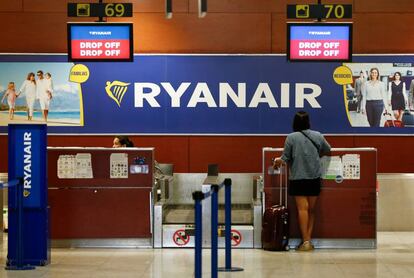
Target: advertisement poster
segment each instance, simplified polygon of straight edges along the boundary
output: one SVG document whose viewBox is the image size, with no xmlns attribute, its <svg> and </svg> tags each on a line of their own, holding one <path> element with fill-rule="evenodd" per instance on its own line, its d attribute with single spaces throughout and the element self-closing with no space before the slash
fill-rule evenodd
<svg viewBox="0 0 414 278">
<path fill-rule="evenodd" d="M 414 109 L 413 104 L 414 82 L 414 55 L 355 55 L 351 63 L 327 62 L 288 62 L 285 55 L 134 55 L 134 62 L 99 62 L 69 63 L 66 55 L 0 55 L 0 95 L 2 99 L 0 111 L 0 133 L 7 133 L 7 123 L 47 123 L 49 134 L 155 134 L 268 135 L 287 134 L 292 131 L 292 118 L 297 111 L 304 110 L 310 113 L 312 128 L 325 134 L 410 135 L 414 133 Z M 371 74 L 371 69 L 376 69 L 378 77 L 375 81 Z M 40 70 L 43 74 L 43 79 L 38 75 Z M 399 82 L 394 75 L 400 75 Z"/>
<path fill-rule="evenodd" d="M 48 111 L 47 120 L 48 126 L 82 126 L 81 111 L 82 109 L 80 99 L 81 91 L 79 83 L 69 82 L 69 73 L 74 64 L 67 63 L 47 63 L 29 62 L 7 63 L 0 62 L 0 92 L 1 96 L 0 117 L 0 126 L 5 126 L 9 123 L 44 123 L 43 109 L 46 103 L 48 104 Z"/>
</svg>

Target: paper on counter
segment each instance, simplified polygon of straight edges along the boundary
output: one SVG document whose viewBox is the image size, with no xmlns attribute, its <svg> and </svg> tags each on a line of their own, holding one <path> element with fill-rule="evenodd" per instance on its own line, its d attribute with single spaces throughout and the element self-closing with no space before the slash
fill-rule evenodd
<svg viewBox="0 0 414 278">
<path fill-rule="evenodd" d="M 59 179 L 71 179 L 75 178 L 75 155 L 59 155 L 57 162 L 57 175 Z"/>
<path fill-rule="evenodd" d="M 93 178 L 92 164 L 91 159 L 91 154 L 89 153 L 80 153 L 76 154 L 76 163 L 75 174 L 76 178 Z"/>
<path fill-rule="evenodd" d="M 342 161 L 340 156 L 325 156 L 321 158 L 322 176 L 323 179 L 331 180 L 335 180 L 338 177 L 343 177 L 343 168 Z"/>
<path fill-rule="evenodd" d="M 128 154 L 126 153 L 112 153 L 110 156 L 110 178 L 128 178 Z"/>
<path fill-rule="evenodd" d="M 342 156 L 344 179 L 360 179 L 360 155 L 358 154 L 347 154 Z"/>
</svg>

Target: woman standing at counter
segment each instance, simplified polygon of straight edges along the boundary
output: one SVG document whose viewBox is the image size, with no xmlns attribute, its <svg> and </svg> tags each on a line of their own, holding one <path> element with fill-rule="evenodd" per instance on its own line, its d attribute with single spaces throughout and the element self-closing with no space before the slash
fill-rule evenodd
<svg viewBox="0 0 414 278">
<path fill-rule="evenodd" d="M 372 68 L 370 71 L 370 80 L 364 83 L 362 91 L 362 113 L 367 115 L 367 119 L 369 123 L 370 127 L 379 127 L 380 125 L 382 113 L 387 106 L 387 95 L 384 83 L 379 80 L 379 70 L 376 68 Z"/>
<path fill-rule="evenodd" d="M 321 133 L 310 129 L 310 122 L 308 113 L 304 111 L 300 111 L 295 114 L 293 122 L 293 132 L 288 135 L 285 142 L 282 156 L 274 159 L 274 167 L 279 167 L 284 162 L 288 164 L 290 169 L 289 184 L 289 195 L 294 196 L 297 208 L 299 224 L 302 237 L 302 242 L 297 248 L 298 251 L 310 251 L 314 249 L 311 240 L 315 215 L 314 214 L 314 208 L 321 189 L 321 177 L 320 156 L 329 153 L 331 148 L 329 144 Z"/>
</svg>

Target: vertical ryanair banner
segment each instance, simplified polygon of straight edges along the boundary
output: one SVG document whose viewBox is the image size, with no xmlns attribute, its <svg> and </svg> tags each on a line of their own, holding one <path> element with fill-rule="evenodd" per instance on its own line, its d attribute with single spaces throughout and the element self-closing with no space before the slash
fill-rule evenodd
<svg viewBox="0 0 414 278">
<path fill-rule="evenodd" d="M 46 153 L 47 139 L 46 125 L 15 125 L 9 125 L 8 136 L 9 134 L 9 174 L 9 179 L 23 178 L 23 208 L 46 208 L 47 204 L 46 165 Z M 11 187 L 9 194 L 9 200 L 11 207 L 16 207 L 14 195 L 16 190 Z"/>
<path fill-rule="evenodd" d="M 288 63 L 285 55 L 136 55 L 132 63 L 68 63 L 65 55 L 0 55 L 0 91 L 2 98 L 0 113 L 0 132 L 6 133 L 5 125 L 12 123 L 47 123 L 49 133 L 98 134 L 128 133 L 133 134 L 163 134 L 262 135 L 287 134 L 292 131 L 292 118 L 296 111 L 305 110 L 309 112 L 313 128 L 327 134 L 381 134 L 412 135 L 414 131 L 413 79 L 414 65 L 414 55 L 364 55 L 353 57 L 353 63 L 319 63 L 315 62 L 299 63 Z M 378 80 L 374 80 L 371 73 L 374 68 L 378 73 Z"/>
<path fill-rule="evenodd" d="M 46 161 L 47 131 L 47 126 L 43 124 L 10 124 L 8 132 L 8 174 L 10 179 L 23 178 L 22 210 L 17 202 L 17 192 L 22 192 L 15 187 L 9 188 L 8 196 L 9 204 L 9 229 L 7 263 L 8 266 L 17 266 L 21 263 L 24 265 L 45 265 L 50 263 L 49 216 L 47 197 L 47 182 L 46 173 L 47 165 Z"/>
</svg>

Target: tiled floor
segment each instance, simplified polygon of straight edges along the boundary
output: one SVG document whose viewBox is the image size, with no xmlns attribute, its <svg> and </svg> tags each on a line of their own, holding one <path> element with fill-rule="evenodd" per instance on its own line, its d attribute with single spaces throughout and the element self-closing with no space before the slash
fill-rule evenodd
<svg viewBox="0 0 414 278">
<path fill-rule="evenodd" d="M 233 266 L 244 267 L 244 272 L 226 273 L 219 273 L 219 277 L 252 277 L 256 278 L 269 277 L 289 277 L 324 278 L 359 277 L 414 278 L 414 233 L 402 232 L 380 232 L 378 236 L 378 250 L 317 250 L 311 253 L 289 252 L 268 252 L 260 250 L 233 250 Z M 160 250 L 154 249 L 52 249 L 52 263 L 45 267 L 39 267 L 35 270 L 27 271 L 7 271 L 2 268 L 0 270 L 0 277 L 100 277 L 162 277 L 175 278 L 193 277 L 193 249 L 166 249 Z M 203 277 L 210 277 L 209 262 L 209 250 L 204 250 L 203 265 Z M 4 265 L 7 252 L 5 246 L 2 247 L 0 264 Z M 224 251 L 219 250 L 219 265 L 224 265 Z"/>
</svg>

